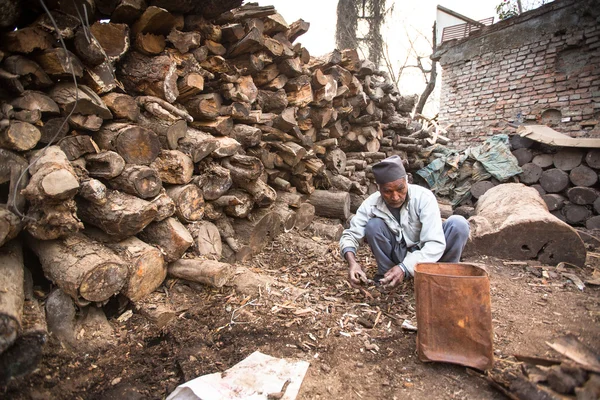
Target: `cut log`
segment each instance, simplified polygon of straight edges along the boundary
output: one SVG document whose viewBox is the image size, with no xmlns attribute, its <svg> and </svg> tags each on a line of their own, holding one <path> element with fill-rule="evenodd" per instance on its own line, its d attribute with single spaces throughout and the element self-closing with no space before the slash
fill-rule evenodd
<svg viewBox="0 0 600 400">
<path fill-rule="evenodd" d="M 257 179 L 262 175 L 264 168 L 260 160 L 256 157 L 236 154 L 230 157 L 222 159 L 222 163 L 223 167 L 227 168 L 230 172 L 231 179 L 236 183 L 252 181 Z"/>
<path fill-rule="evenodd" d="M 169 265 L 168 270 L 168 274 L 173 277 L 188 280 L 188 281 L 201 283 L 213 287 L 220 288 L 229 282 L 234 277 L 235 269 L 233 265 L 212 260 L 196 259 L 181 259 Z"/>
<path fill-rule="evenodd" d="M 587 219 L 585 222 L 586 229 L 591 230 L 600 230 L 600 216 L 596 215 Z"/>
<path fill-rule="evenodd" d="M 221 238 L 217 228 L 213 223 L 206 221 L 199 221 L 192 224 L 186 225 L 194 240 L 193 247 L 194 253 L 198 256 L 204 256 L 217 259 L 221 258 L 222 248 Z"/>
<path fill-rule="evenodd" d="M 305 230 L 313 221 L 315 216 L 315 206 L 309 203 L 303 203 L 296 209 L 295 228 L 301 231 Z"/>
<path fill-rule="evenodd" d="M 201 190 L 196 184 L 189 184 L 185 185 L 177 185 L 167 188 L 167 194 L 172 198 L 176 205 L 176 215 L 183 223 L 190 223 L 202 219 L 204 212 L 204 198 Z"/>
<path fill-rule="evenodd" d="M 93 135 L 94 140 L 101 149 L 115 151 L 129 164 L 150 165 L 156 158 L 161 150 L 161 144 L 156 134 L 150 130 L 142 127 L 125 123 L 112 123 L 105 124 L 101 130 Z"/>
<path fill-rule="evenodd" d="M 105 95 L 101 98 L 116 119 L 126 119 L 130 121 L 136 121 L 140 114 L 139 106 L 133 97 L 126 94 L 113 92 Z"/>
<path fill-rule="evenodd" d="M 38 256 L 46 277 L 68 294 L 78 303 L 83 299 L 90 302 L 102 302 L 119 292 L 127 281 L 129 271 L 126 263 L 115 253 L 101 244 L 81 234 L 74 234 L 59 240 L 42 241 L 34 238 L 29 238 L 28 242 L 29 246 Z"/>
<path fill-rule="evenodd" d="M 151 165 L 158 173 L 161 181 L 170 184 L 186 184 L 190 182 L 192 178 L 194 170 L 194 165 L 192 159 L 185 154 L 177 150 L 162 150 L 158 157 L 154 161 Z"/>
<path fill-rule="evenodd" d="M 218 148 L 219 144 L 214 137 L 201 131 L 189 127 L 187 133 L 183 139 L 179 140 L 177 149 L 191 157 L 194 163 L 197 163 L 206 157 Z"/>
<path fill-rule="evenodd" d="M 252 209 L 254 205 L 253 199 L 251 195 L 244 191 L 236 189 L 228 191 L 228 195 L 233 196 L 239 199 L 239 202 L 236 204 L 231 204 L 223 207 L 225 214 L 232 217 L 241 218 L 246 218 Z"/>
<path fill-rule="evenodd" d="M 5 33 L 2 39 L 2 49 L 10 53 L 24 53 L 26 54 L 34 52 L 36 50 L 42 50 L 50 49 L 54 44 L 55 40 L 51 34 L 37 27 L 26 27 L 20 29 Z"/>
<path fill-rule="evenodd" d="M 317 190 L 309 196 L 309 201 L 315 208 L 315 213 L 316 215 L 328 218 L 336 218 L 344 221 L 350 216 L 350 195 L 346 192 L 333 192 L 322 190 Z"/>
<path fill-rule="evenodd" d="M 189 73 L 183 77 L 178 80 L 178 84 L 179 96 L 177 99 L 178 102 L 182 102 L 188 99 L 193 96 L 198 95 L 204 88 L 204 78 L 201 74 L 195 73 Z"/>
<path fill-rule="evenodd" d="M 74 233 L 83 228 L 83 225 L 79 219 L 77 213 L 77 207 L 73 199 L 68 199 L 56 204 L 50 202 L 40 203 L 31 203 L 27 213 L 26 230 L 34 237 L 41 240 L 47 240 L 56 239 Z"/>
<path fill-rule="evenodd" d="M 77 203 L 78 213 L 79 217 L 84 221 L 102 229 L 107 234 L 115 236 L 115 238 L 123 238 L 135 235 L 143 229 L 154 220 L 158 212 L 154 204 L 134 196 L 116 191 L 109 191 L 107 197 L 107 202 L 103 204 L 95 204 L 83 199 L 78 199 Z"/>
<path fill-rule="evenodd" d="M 117 77 L 123 84 L 127 92 L 131 94 L 144 94 L 161 98 L 171 103 L 175 101 L 179 95 L 177 84 L 177 66 L 176 61 L 167 55 L 161 55 L 153 57 L 149 57 L 138 52 L 134 51 L 129 51 L 118 65 L 116 73 Z"/>
<path fill-rule="evenodd" d="M 325 163 L 328 169 L 333 172 L 338 174 L 342 174 L 345 170 L 347 162 L 346 154 L 340 149 L 334 149 L 327 154 L 325 158 Z"/>
<path fill-rule="evenodd" d="M 579 165 L 571 170 L 569 174 L 569 178 L 572 184 L 576 186 L 581 186 L 590 187 L 596 184 L 598 180 L 598 174 L 592 169 L 584 165 Z"/>
<path fill-rule="evenodd" d="M 260 143 L 262 136 L 262 131 L 258 128 L 247 125 L 241 124 L 236 124 L 233 129 L 228 136 L 234 139 L 241 144 L 243 148 L 252 147 L 257 145 Z"/>
<path fill-rule="evenodd" d="M 252 254 L 250 246 L 239 244 L 236 238 L 236 234 L 232 224 L 231 223 L 229 218 L 225 217 L 221 217 L 215 221 L 216 226 L 223 241 L 227 243 L 227 244 L 235 254 L 235 260 L 239 262 L 246 262 L 250 258 Z"/>
<path fill-rule="evenodd" d="M 93 203 L 101 205 L 107 202 L 107 188 L 103 183 L 98 180 L 92 178 L 82 182 L 80 185 L 80 187 L 78 195 L 87 200 Z"/>
<path fill-rule="evenodd" d="M 67 199 L 73 198 L 79 188 L 79 182 L 74 170 L 63 152 L 58 146 L 50 146 L 41 152 L 30 167 L 31 179 L 29 183 L 22 193 L 29 201 L 37 203 L 44 203 L 48 202 L 59 203 Z"/>
<path fill-rule="evenodd" d="M 10 240 L 16 237 L 21 230 L 23 225 L 19 217 L 7 209 L 4 205 L 0 205 L 0 247 L 2 246 Z"/>
<path fill-rule="evenodd" d="M 0 286 L 1 290 L 0 301 L 0 354 L 13 344 L 22 328 L 21 320 L 23 312 L 24 298 L 24 274 L 23 253 L 20 242 L 16 241 L 11 241 L 0 248 Z"/>
<path fill-rule="evenodd" d="M 87 65 L 93 67 L 102 63 L 107 59 L 100 43 L 95 36 L 90 35 L 87 27 L 81 27 L 75 32 L 74 44 L 76 55 Z"/>
<path fill-rule="evenodd" d="M 68 160 L 72 161 L 82 157 L 88 154 L 96 154 L 100 151 L 98 147 L 91 137 L 87 135 L 75 135 L 71 136 L 68 136 L 60 140 L 57 144 L 66 156 Z"/>
<path fill-rule="evenodd" d="M 519 184 L 510 183 L 499 185 L 489 190 L 477 201 L 476 215 L 470 218 L 471 233 L 469 241 L 465 249 L 465 255 L 472 254 L 477 254 L 509 259 L 536 259 L 540 262 L 551 265 L 555 265 L 562 261 L 582 266 L 585 262 L 586 256 L 585 246 L 575 230 L 549 213 L 545 204 L 535 189 Z"/>
<path fill-rule="evenodd" d="M 600 169 L 600 150 L 598 149 L 590 149 L 587 153 L 585 157 L 585 161 L 588 166 L 595 169 Z"/>
<path fill-rule="evenodd" d="M 300 173 L 292 176 L 289 182 L 300 192 L 306 194 L 312 194 L 315 190 L 313 183 L 313 175 L 309 173 Z"/>
<path fill-rule="evenodd" d="M 234 125 L 231 117 L 227 116 L 218 116 L 214 120 L 206 121 L 199 120 L 191 123 L 192 126 L 203 131 L 219 136 L 228 136 L 232 130 Z"/>
<path fill-rule="evenodd" d="M 126 165 L 121 174 L 114 178 L 108 181 L 109 186 L 114 189 L 118 189 L 126 193 L 134 195 L 143 199 L 146 199 L 154 197 L 159 193 L 162 188 L 161 178 L 157 170 L 151 167 L 140 165 Z"/>
<path fill-rule="evenodd" d="M 135 23 L 132 28 L 132 32 L 134 35 L 138 33 L 150 33 L 166 35 L 174 28 L 180 29 L 183 28 L 183 18 L 179 19 L 174 16 L 166 10 L 160 7 L 150 6 L 143 13 Z"/>
<path fill-rule="evenodd" d="M 156 326 L 159 330 L 164 328 L 172 321 L 176 319 L 178 314 L 172 305 L 170 297 L 161 291 L 155 291 L 145 298 L 139 301 L 135 302 L 135 307 L 137 311 Z"/>
<path fill-rule="evenodd" d="M 218 146 L 211 154 L 213 158 L 220 158 L 229 157 L 234 155 L 239 152 L 242 148 L 241 144 L 236 140 L 232 138 L 228 137 L 218 137 L 214 139 L 216 139 Z"/>
<path fill-rule="evenodd" d="M 522 165 L 523 172 L 519 175 L 521 182 L 530 185 L 534 184 L 539 181 L 543 171 L 541 167 L 532 162 Z"/>
<path fill-rule="evenodd" d="M 565 203 L 566 199 L 564 196 L 557 194 L 543 194 L 542 198 L 546 204 L 549 211 L 554 211 L 562 209 Z"/>
<path fill-rule="evenodd" d="M 30 123 L 12 120 L 14 121 L 10 121 L 9 125 L 0 132 L 0 146 L 9 150 L 24 151 L 34 148 L 41 138 L 41 133 L 39 129 Z"/>
<path fill-rule="evenodd" d="M 69 131 L 69 124 L 67 123 L 65 118 L 52 118 L 44 122 L 43 126 L 39 127 L 41 135 L 39 142 L 46 144 L 53 144 L 57 142 L 61 139 L 65 137 Z"/>
<path fill-rule="evenodd" d="M 215 164 L 211 164 L 208 168 L 206 168 L 202 174 L 197 177 L 194 181 L 195 184 L 202 189 L 204 198 L 209 201 L 217 199 L 224 195 L 231 187 L 233 182 L 231 178 L 230 171 L 227 169 Z"/>
<path fill-rule="evenodd" d="M 25 88 L 35 89 L 38 88 L 43 88 L 51 86 L 53 82 L 50 78 L 36 62 L 26 57 L 18 55 L 14 55 L 6 58 L 3 63 L 4 69 L 10 73 L 18 75 Z"/>
<path fill-rule="evenodd" d="M 150 33 L 137 33 L 135 36 L 133 45 L 134 49 L 144 55 L 149 56 L 157 55 L 163 52 L 166 46 L 166 41 L 164 35 L 157 35 Z"/>
<path fill-rule="evenodd" d="M 183 54 L 188 53 L 192 49 L 199 47 L 201 43 L 201 37 L 200 33 L 196 32 L 183 32 L 176 29 L 172 29 L 168 35 L 167 39 L 179 52 Z"/>
<path fill-rule="evenodd" d="M 567 203 L 561 211 L 565 218 L 568 223 L 572 225 L 580 225 L 585 223 L 585 222 L 592 214 L 589 208 L 583 205 L 580 205 Z M 580 263 L 575 265 L 581 265 Z"/>
<path fill-rule="evenodd" d="M 565 171 L 569 171 L 576 167 L 580 165 L 582 160 L 585 153 L 581 149 L 569 148 L 563 148 L 554 155 L 553 160 L 554 166 L 559 169 Z"/>
<path fill-rule="evenodd" d="M 117 153 L 113 151 L 103 151 L 97 154 L 90 154 L 85 157 L 86 164 L 86 168 L 90 176 L 98 178 L 102 178 L 109 179 L 114 178 L 121 174 L 126 164 L 124 159 Z"/>
<path fill-rule="evenodd" d="M 334 225 L 317 222 L 313 221 L 308 228 L 312 235 L 320 237 L 333 242 L 337 242 L 339 241 L 344 230 L 344 227 L 340 224 Z"/>
<path fill-rule="evenodd" d="M 596 189 L 587 187 L 573 187 L 567 190 L 567 196 L 572 203 L 579 205 L 590 205 L 594 203 L 598 197 L 599 193 Z"/>
<path fill-rule="evenodd" d="M 247 219 L 236 221 L 234 227 L 237 237 L 244 241 L 250 248 L 253 255 L 260 253 L 265 248 L 267 244 L 273 240 L 276 235 L 280 232 L 280 222 L 276 214 L 272 212 L 267 213 L 256 217 L 250 214 Z"/>
<path fill-rule="evenodd" d="M 153 199 L 151 201 L 157 208 L 158 211 L 154 221 L 161 221 L 175 214 L 176 206 L 173 200 L 171 199 L 163 188 L 159 194 Z"/>
<path fill-rule="evenodd" d="M 554 155 L 545 153 L 546 154 L 540 154 L 536 155 L 532 160 L 532 164 L 533 163 L 543 168 L 547 168 L 553 165 L 554 161 Z"/>
<path fill-rule="evenodd" d="M 557 168 L 553 168 L 543 172 L 539 180 L 540 184 L 544 190 L 548 193 L 558 193 L 562 191 L 568 187 L 569 183 L 569 175 L 565 172 Z"/>
<path fill-rule="evenodd" d="M 53 48 L 45 50 L 37 55 L 35 59 L 37 62 L 49 76 L 55 79 L 72 79 L 73 74 L 78 78 L 82 78 L 84 69 L 83 65 L 77 56 L 69 51 L 66 51 L 62 48 Z"/>
<path fill-rule="evenodd" d="M 191 234 L 181 222 L 174 218 L 168 218 L 162 221 L 153 222 L 146 227 L 139 235 L 142 240 L 148 243 L 155 245 L 160 248 L 164 256 L 165 261 L 169 263 L 178 260 L 193 243 L 193 239 Z"/>
<path fill-rule="evenodd" d="M 532 161 L 533 157 L 532 151 L 526 148 L 520 148 L 513 151 L 512 150 L 512 155 L 516 158 L 519 166 L 522 166 Z"/>
<path fill-rule="evenodd" d="M 259 207 L 266 207 L 274 203 L 277 197 L 276 191 L 268 185 L 262 179 L 257 179 L 252 181 L 242 181 L 238 182 L 238 186 L 246 191 L 252 195 L 254 200 L 254 204 Z"/>
</svg>

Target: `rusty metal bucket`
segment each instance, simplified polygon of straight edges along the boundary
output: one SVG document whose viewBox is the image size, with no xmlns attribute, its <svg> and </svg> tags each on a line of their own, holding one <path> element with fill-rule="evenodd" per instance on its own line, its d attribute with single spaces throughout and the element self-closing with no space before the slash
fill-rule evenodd
<svg viewBox="0 0 600 400">
<path fill-rule="evenodd" d="M 464 263 L 420 263 L 415 266 L 414 281 L 418 323 L 417 347 L 420 360 L 426 362 L 433 361 L 454 363 L 483 370 L 491 368 L 493 364 L 493 336 L 491 312 L 489 276 L 486 271 L 473 265 Z"/>
</svg>

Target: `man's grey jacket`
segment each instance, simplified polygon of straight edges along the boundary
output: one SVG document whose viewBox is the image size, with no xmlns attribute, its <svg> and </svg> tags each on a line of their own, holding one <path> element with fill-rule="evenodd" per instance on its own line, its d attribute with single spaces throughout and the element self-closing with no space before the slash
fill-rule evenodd
<svg viewBox="0 0 600 400">
<path fill-rule="evenodd" d="M 355 252 L 364 236 L 366 226 L 369 220 L 376 217 L 383 219 L 389 228 L 396 236 L 399 244 L 404 237 L 408 251 L 403 263 L 410 274 L 414 276 L 414 266 L 420 262 L 435 262 L 442 258 L 446 245 L 439 208 L 434 194 L 429 190 L 421 186 L 409 184 L 407 197 L 400 210 L 400 223 L 395 219 L 387 207 L 380 193 L 376 191 L 363 202 L 352 219 L 349 228 L 344 230 L 339 243 L 342 254 L 351 251 Z"/>
</svg>

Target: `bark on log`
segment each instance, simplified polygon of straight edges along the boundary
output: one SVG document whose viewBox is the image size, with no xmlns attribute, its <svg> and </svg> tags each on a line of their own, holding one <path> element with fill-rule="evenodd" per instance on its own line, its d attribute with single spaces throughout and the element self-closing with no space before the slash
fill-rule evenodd
<svg viewBox="0 0 600 400">
<path fill-rule="evenodd" d="M 309 201 L 315 208 L 315 213 L 316 215 L 328 218 L 336 218 L 344 221 L 350 216 L 350 195 L 346 192 L 333 192 L 322 190 L 316 190 L 310 196 Z"/>
<path fill-rule="evenodd" d="M 335 149 L 330 151 L 325 158 L 325 163 L 328 169 L 338 174 L 342 174 L 345 170 L 347 163 L 347 159 L 346 154 L 340 149 Z"/>
<path fill-rule="evenodd" d="M 62 82 L 53 87 L 50 91 L 49 94 L 52 99 L 62 110 L 64 116 L 72 111 L 76 114 L 80 114 L 84 116 L 96 116 L 104 120 L 113 119 L 112 114 L 97 94 L 92 89 L 87 86 L 68 82 Z"/>
<path fill-rule="evenodd" d="M 84 156 L 87 154 L 95 154 L 100 151 L 98 147 L 91 137 L 87 135 L 76 135 L 72 136 L 68 136 L 60 140 L 57 144 L 63 152 L 69 161 L 75 160 Z"/>
<path fill-rule="evenodd" d="M 16 237 L 21 230 L 23 225 L 19 217 L 7 209 L 4 205 L 0 205 L 0 247 L 2 246 L 10 240 Z"/>
<path fill-rule="evenodd" d="M 252 147 L 257 145 L 260 143 L 262 135 L 262 131 L 258 128 L 242 124 L 236 124 L 233 129 L 228 136 L 234 139 L 241 144 L 243 148 Z"/>
<path fill-rule="evenodd" d="M 24 299 L 24 275 L 23 252 L 20 242 L 16 241 L 11 241 L 0 248 L 0 354 L 13 344 L 21 330 L 21 320 L 23 311 Z"/>
<path fill-rule="evenodd" d="M 57 204 L 47 203 L 32 203 L 28 210 L 26 228 L 29 233 L 34 237 L 41 240 L 47 240 L 56 239 L 83 229 L 83 225 L 79 219 L 77 213 L 77 207 L 73 199 L 67 199 Z"/>
<path fill-rule="evenodd" d="M 235 231 L 231 223 L 229 218 L 225 217 L 221 217 L 215 221 L 216 226 L 223 241 L 227 243 L 227 244 L 235 254 L 235 261 L 242 262 L 247 262 L 252 255 L 252 252 L 250 247 L 246 245 L 241 245 L 237 240 Z"/>
<path fill-rule="evenodd" d="M 98 204 L 102 204 L 106 203 L 107 199 L 107 188 L 103 183 L 98 180 L 92 178 L 82 182 L 80 185 L 80 187 L 78 195 L 87 200 L 93 203 Z"/>
<path fill-rule="evenodd" d="M 536 259 L 543 263 L 554 265 L 562 261 L 582 266 L 585 262 L 586 256 L 585 246 L 575 230 L 549 213 L 545 204 L 535 189 L 519 184 L 501 184 L 491 189 L 477 201 L 476 215 L 469 219 L 471 227 L 471 235 L 465 250 L 466 255 L 471 254 L 481 254 L 510 259 Z"/>
<path fill-rule="evenodd" d="M 138 52 L 134 51 L 129 51 L 118 65 L 117 72 L 117 77 L 123 84 L 127 92 L 131 94 L 144 94 L 161 98 L 171 103 L 175 102 L 179 94 L 177 86 L 177 66 L 175 61 L 167 55 L 161 55 L 153 57 L 149 57 Z"/>
<path fill-rule="evenodd" d="M 218 142 L 214 137 L 198 130 L 189 127 L 185 138 L 181 139 L 178 143 L 178 149 L 192 158 L 193 162 L 197 163 L 206 157 L 218 148 Z"/>
<path fill-rule="evenodd" d="M 102 229 L 107 234 L 115 236 L 115 238 L 123 238 L 137 234 L 156 218 L 158 213 L 156 205 L 152 203 L 134 196 L 116 191 L 109 191 L 106 204 L 95 204 L 84 199 L 78 199 L 77 203 L 78 213 L 79 217 L 84 221 Z"/>
<path fill-rule="evenodd" d="M 66 121 L 66 119 L 61 117 L 62 118 L 52 118 L 44 122 L 43 126 L 39 127 L 41 135 L 39 142 L 46 144 L 52 144 L 56 143 L 60 140 L 66 136 L 69 131 L 69 125 Z"/>
<path fill-rule="evenodd" d="M 114 178 L 108 181 L 109 186 L 114 189 L 118 189 L 126 193 L 134 195 L 143 199 L 146 199 L 154 197 L 159 193 L 162 188 L 161 178 L 157 170 L 151 167 L 140 165 L 126 165 L 121 174 Z"/>
<path fill-rule="evenodd" d="M 2 49 L 10 53 L 24 53 L 26 54 L 34 52 L 36 50 L 45 50 L 51 48 L 54 43 L 54 39 L 51 34 L 37 27 L 25 27 L 20 29 L 5 33 L 2 39 Z"/>
<path fill-rule="evenodd" d="M 37 159 L 31 164 L 30 171 L 32 175 L 31 179 L 29 183 L 22 193 L 29 201 L 37 203 L 43 203 L 48 202 L 57 203 L 73 197 L 79 188 L 79 182 L 71 165 L 62 150 L 57 146 L 51 146 L 39 154 Z"/>
<path fill-rule="evenodd" d="M 140 126 L 148 129 L 157 135 L 163 149 L 169 149 L 173 150 L 178 148 L 179 140 L 185 137 L 187 132 L 188 127 L 186 121 L 180 119 L 178 120 L 167 120 L 143 113 L 139 115 L 137 122 Z"/>
<path fill-rule="evenodd" d="M 44 241 L 33 238 L 29 238 L 28 242 L 29 246 L 37 255 L 42 265 L 45 276 L 69 295 L 78 303 L 93 302 L 102 302 L 119 292 L 127 281 L 129 272 L 127 265 L 118 255 L 103 245 L 79 233 L 71 235 L 59 240 Z"/>
<path fill-rule="evenodd" d="M 8 197 L 6 205 L 7 209 L 16 212 L 25 212 L 26 200 L 22 192 L 29 182 L 29 175 L 25 171 L 29 164 L 26 159 L 14 153 L 4 149 L 0 149 L 0 184 L 4 184 L 8 183 Z"/>
<path fill-rule="evenodd" d="M 557 168 L 553 168 L 543 172 L 540 178 L 540 183 L 543 189 L 548 193 L 557 193 L 562 191 L 568 187 L 569 183 L 569 175 L 565 172 Z"/>
<path fill-rule="evenodd" d="M 153 221 L 161 221 L 175 214 L 176 206 L 173 200 L 171 199 L 163 188 L 159 194 L 153 199 L 151 201 L 157 208 L 157 214 Z"/>
<path fill-rule="evenodd" d="M 186 184 L 190 182 L 193 176 L 194 166 L 192 159 L 187 155 L 177 150 L 162 150 L 161 152 L 151 165 L 157 172 L 162 182 L 170 184 Z"/>
<path fill-rule="evenodd" d="M 192 224 L 186 225 L 194 240 L 193 252 L 198 256 L 202 256 L 213 257 L 218 260 L 221 257 L 222 247 L 221 237 L 217 228 L 213 223 L 206 221 L 199 221 Z"/>
<path fill-rule="evenodd" d="M 86 168 L 90 176 L 98 178 L 112 179 L 121 174 L 126 164 L 124 159 L 117 153 L 113 151 L 103 151 L 99 153 L 87 155 L 85 159 L 86 163 Z"/>
<path fill-rule="evenodd" d="M 569 174 L 569 178 L 572 184 L 576 186 L 581 186 L 590 187 L 596 184 L 598 180 L 598 176 L 597 172 L 590 168 L 584 165 L 579 165 L 571 170 Z"/>
<path fill-rule="evenodd" d="M 134 164 L 147 165 L 151 164 L 161 151 L 161 144 L 156 134 L 150 130 L 138 126 L 125 123 L 112 123 L 110 124 L 105 124 L 99 132 L 94 133 L 93 138 L 101 149 L 115 151 L 129 164 Z"/>
<path fill-rule="evenodd" d="M 146 227 L 139 235 L 141 239 L 148 243 L 155 245 L 160 248 L 164 256 L 165 261 L 169 263 L 178 260 L 193 243 L 193 239 L 191 234 L 181 222 L 174 218 L 168 218 L 159 222 L 153 222 Z"/>
<path fill-rule="evenodd" d="M 167 194 L 172 198 L 176 205 L 176 211 L 175 213 L 179 220 L 185 223 L 189 223 L 200 220 L 202 219 L 204 212 L 204 198 L 201 190 L 196 184 L 188 184 L 186 185 L 178 185 L 167 188 Z"/>
<path fill-rule="evenodd" d="M 188 280 L 188 281 L 201 283 L 212 287 L 219 288 L 229 282 L 234 275 L 235 269 L 233 265 L 212 260 L 196 259 L 181 259 L 169 265 L 168 270 L 168 274 L 173 277 Z"/>
</svg>

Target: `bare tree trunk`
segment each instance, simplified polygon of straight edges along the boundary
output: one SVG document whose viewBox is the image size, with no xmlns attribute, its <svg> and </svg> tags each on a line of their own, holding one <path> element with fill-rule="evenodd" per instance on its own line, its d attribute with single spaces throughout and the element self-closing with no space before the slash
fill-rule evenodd
<svg viewBox="0 0 600 400">
<path fill-rule="evenodd" d="M 430 72 L 430 77 L 428 82 L 423 92 L 420 97 L 417 105 L 415 110 L 415 114 L 421 114 L 426 103 L 428 98 L 434 90 L 437 77 L 437 61 L 433 60 L 432 61 Z M 432 54 L 435 53 L 437 47 L 436 44 L 437 37 L 436 36 L 436 23 L 434 22 L 432 30 Z"/>
</svg>

